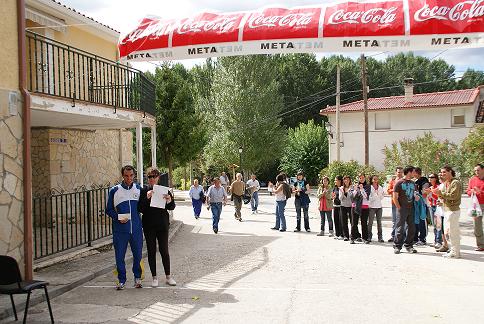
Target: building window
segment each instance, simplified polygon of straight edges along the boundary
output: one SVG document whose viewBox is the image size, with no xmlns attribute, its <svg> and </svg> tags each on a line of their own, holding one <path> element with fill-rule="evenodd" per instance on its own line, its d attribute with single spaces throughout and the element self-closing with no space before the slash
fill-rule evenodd
<svg viewBox="0 0 484 324">
<path fill-rule="evenodd" d="M 460 108 L 462 109 L 452 109 L 451 112 L 451 116 L 452 126 L 455 127 L 465 126 L 465 113 L 464 109 Z"/>
<path fill-rule="evenodd" d="M 391 122 L 390 113 L 388 112 L 382 112 L 378 113 L 375 113 L 375 130 L 387 130 L 391 128 Z"/>
</svg>

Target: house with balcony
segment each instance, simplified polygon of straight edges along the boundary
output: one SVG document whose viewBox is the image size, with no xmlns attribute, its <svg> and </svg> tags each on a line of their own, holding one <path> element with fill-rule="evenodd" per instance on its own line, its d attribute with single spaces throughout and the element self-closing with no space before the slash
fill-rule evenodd
<svg viewBox="0 0 484 324">
<path fill-rule="evenodd" d="M 143 165 L 142 141 L 143 129 L 151 129 L 152 166 L 156 160 L 155 86 L 142 72 L 118 61 L 117 43 L 119 32 L 55 0 L 7 0 L 2 3 L 2 18 L 0 28 L 9 33 L 2 33 L 2 47 L 0 51 L 0 100 L 1 114 L 0 123 L 1 151 L 0 166 L 1 176 L 0 221 L 10 223 L 0 234 L 0 254 L 9 254 L 26 264 L 26 276 L 32 270 L 31 262 L 68 249 L 87 244 L 94 240 L 111 234 L 110 219 L 103 214 L 108 187 L 120 180 L 120 168 L 125 164 Z M 143 167 L 137 167 L 137 177 L 142 183 Z"/>
<path fill-rule="evenodd" d="M 408 79 L 405 85 L 405 95 L 368 99 L 369 163 L 378 169 L 384 170 L 384 157 L 383 148 L 403 139 L 413 139 L 429 131 L 438 139 L 460 144 L 475 124 L 482 124 L 484 120 L 484 86 L 470 89 L 430 93 L 414 94 L 412 80 Z M 340 105 L 340 157 L 342 161 L 355 160 L 364 165 L 364 111 L 363 100 Z M 321 115 L 327 116 L 330 135 L 334 135 L 336 122 L 336 106 L 330 106 L 320 111 Z M 336 136 L 331 136 L 329 151 L 329 162 L 336 160 Z"/>
</svg>

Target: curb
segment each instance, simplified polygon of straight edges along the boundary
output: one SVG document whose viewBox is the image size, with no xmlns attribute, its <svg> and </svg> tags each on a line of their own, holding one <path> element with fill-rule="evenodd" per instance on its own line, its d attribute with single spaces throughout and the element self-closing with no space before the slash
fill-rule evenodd
<svg viewBox="0 0 484 324">
<path fill-rule="evenodd" d="M 115 266 L 114 259 L 113 262 L 92 273 L 88 273 L 71 283 L 48 290 L 48 293 L 51 300 L 79 286 L 111 271 Z M 170 225 L 169 242 L 171 242 L 177 233 L 184 225 L 182 221 L 177 220 L 173 220 Z M 29 309 L 34 306 L 45 301 L 45 297 L 43 293 L 37 296 L 31 296 L 29 304 Z M 0 321 L 14 315 L 9 300 L 8 304 L 10 307 L 0 312 Z M 21 302 L 16 302 L 17 313 L 21 319 L 22 315 L 25 308 L 25 301 Z M 126 263 L 132 262 L 133 257 L 126 258 Z M 147 254 L 147 250 L 143 250 L 143 258 L 145 258 Z M 99 248 L 99 246 L 93 247 L 91 249 Z M 105 246 L 109 244 L 104 244 Z"/>
</svg>

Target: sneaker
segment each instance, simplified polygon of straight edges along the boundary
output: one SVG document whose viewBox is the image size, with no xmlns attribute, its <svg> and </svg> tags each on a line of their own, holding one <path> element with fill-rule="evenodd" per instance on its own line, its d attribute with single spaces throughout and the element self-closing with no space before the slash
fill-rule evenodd
<svg viewBox="0 0 484 324">
<path fill-rule="evenodd" d="M 339 240 L 344 240 L 344 237 L 342 236 L 335 238 Z"/>
<path fill-rule="evenodd" d="M 119 281 L 116 285 L 116 290 L 124 290 L 125 288 L 125 283 L 119 283 Z"/>
<path fill-rule="evenodd" d="M 217 228 L 213 228 L 213 231 L 216 235 L 218 233 L 218 229 Z"/>
<path fill-rule="evenodd" d="M 334 237 L 334 235 L 331 231 L 329 234 L 329 237 Z"/>
<path fill-rule="evenodd" d="M 484 251 L 484 247 L 479 247 L 475 249 L 475 251 L 482 252 Z"/>
<path fill-rule="evenodd" d="M 307 230 L 306 228 L 306 232 L 310 232 L 312 231 L 308 228 Z"/>
<path fill-rule="evenodd" d="M 349 241 L 349 238 L 345 238 L 342 240 L 346 241 Z"/>
<path fill-rule="evenodd" d="M 157 277 L 153 277 L 151 286 L 154 287 L 158 287 L 159 283 Z"/>
<path fill-rule="evenodd" d="M 420 241 L 419 241 L 415 244 L 418 246 L 425 246 L 426 244 L 426 242 Z"/>
<path fill-rule="evenodd" d="M 281 229 L 278 231 L 282 232 L 286 232 L 286 229 Z"/>
<path fill-rule="evenodd" d="M 439 243 L 435 243 L 434 246 L 435 249 L 437 250 L 441 248 L 442 246 L 443 245 Z"/>
<path fill-rule="evenodd" d="M 167 276 L 166 279 L 166 284 L 170 286 L 176 286 L 176 282 L 171 276 Z"/>
<path fill-rule="evenodd" d="M 451 252 L 449 252 L 442 255 L 445 258 L 452 258 L 459 259 L 460 257 L 460 255 L 455 254 L 457 253 Z"/>
<path fill-rule="evenodd" d="M 354 240 L 350 240 L 350 244 L 355 244 L 355 241 Z"/>
<path fill-rule="evenodd" d="M 359 242 L 363 242 L 362 238 L 357 238 L 356 241 Z"/>
<path fill-rule="evenodd" d="M 278 230 L 278 228 L 274 227 L 272 227 L 271 230 Z"/>
<path fill-rule="evenodd" d="M 195 216 L 196 221 L 198 218 L 199 220 L 199 216 Z"/>
<path fill-rule="evenodd" d="M 318 236 L 324 236 L 324 232 L 322 230 L 321 232 L 316 235 Z"/>
<path fill-rule="evenodd" d="M 378 241 L 379 243 L 383 243 L 386 242 L 382 239 L 379 239 Z"/>
<path fill-rule="evenodd" d="M 390 242 L 394 242 L 394 238 L 393 237 L 387 240 L 389 241 L 386 242 L 392 243 Z"/>
<path fill-rule="evenodd" d="M 296 232 L 300 232 L 301 230 L 297 228 L 293 231 Z"/>
<path fill-rule="evenodd" d="M 368 244 L 372 243 L 370 242 L 372 241 L 367 240 L 363 243 Z"/>
<path fill-rule="evenodd" d="M 445 252 L 449 251 L 449 250 L 448 246 L 443 245 L 438 249 L 437 248 L 436 252 Z"/>
<path fill-rule="evenodd" d="M 417 253 L 417 250 L 412 247 L 406 247 L 407 252 L 410 253 Z"/>
<path fill-rule="evenodd" d="M 137 288 L 142 288 L 142 280 L 139 278 L 135 278 L 135 282 L 134 287 Z"/>
<path fill-rule="evenodd" d="M 394 254 L 400 254 L 401 250 L 400 249 L 395 247 L 394 250 Z"/>
</svg>

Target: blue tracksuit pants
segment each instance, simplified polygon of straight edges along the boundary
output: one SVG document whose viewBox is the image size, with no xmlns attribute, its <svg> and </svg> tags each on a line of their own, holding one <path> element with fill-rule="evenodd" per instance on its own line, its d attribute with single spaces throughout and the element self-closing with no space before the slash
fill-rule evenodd
<svg viewBox="0 0 484 324">
<path fill-rule="evenodd" d="M 120 283 L 126 283 L 126 271 L 125 256 L 128 244 L 129 242 L 133 257 L 133 264 L 132 269 L 135 278 L 141 278 L 142 274 L 141 264 L 142 256 L 143 240 L 143 236 L 142 231 L 137 231 L 132 233 L 126 232 L 113 232 L 113 243 L 115 252 L 116 266 L 118 274 L 118 279 Z"/>
</svg>

